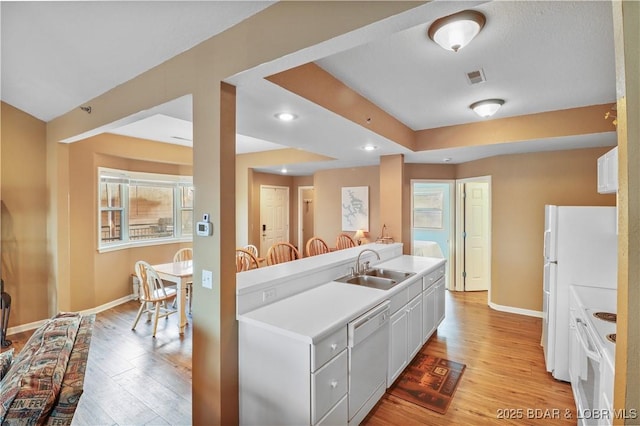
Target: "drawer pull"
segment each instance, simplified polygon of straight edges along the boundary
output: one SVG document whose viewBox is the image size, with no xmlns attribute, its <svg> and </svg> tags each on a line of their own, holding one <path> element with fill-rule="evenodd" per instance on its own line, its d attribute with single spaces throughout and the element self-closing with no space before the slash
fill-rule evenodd
<svg viewBox="0 0 640 426">
<path fill-rule="evenodd" d="M 338 344 L 334 343 L 330 345 L 331 350 L 334 351 L 337 349 L 337 345 Z"/>
<path fill-rule="evenodd" d="M 330 383 L 331 388 L 335 389 L 337 387 L 338 383 L 338 381 L 335 381 L 335 380 Z"/>
</svg>

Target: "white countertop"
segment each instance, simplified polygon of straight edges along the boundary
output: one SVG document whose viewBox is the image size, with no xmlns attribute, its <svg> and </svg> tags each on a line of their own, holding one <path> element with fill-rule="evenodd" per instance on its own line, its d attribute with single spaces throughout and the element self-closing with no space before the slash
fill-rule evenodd
<svg viewBox="0 0 640 426">
<path fill-rule="evenodd" d="M 236 279 L 237 283 L 236 288 L 237 294 L 241 295 L 255 290 L 256 286 L 267 286 L 272 282 L 301 275 L 307 274 L 311 271 L 322 270 L 328 263 L 342 263 L 351 265 L 353 261 L 364 248 L 373 249 L 383 254 L 397 248 L 401 254 L 402 244 L 398 243 L 392 244 L 384 244 L 370 243 L 360 246 L 336 251 L 316 256 L 306 257 L 297 260 L 241 272 L 237 274 Z M 370 260 L 374 257 L 373 253 L 367 252 L 363 260 Z M 348 269 L 345 265 L 344 274 Z"/>
<path fill-rule="evenodd" d="M 357 285 L 334 282 L 330 282 L 238 316 L 238 321 L 264 328 L 310 343 L 315 343 L 378 304 L 390 298 L 389 297 L 413 281 L 411 278 L 386 291 Z M 444 259 L 421 257 L 404 255 L 378 263 L 374 265 L 406 272 L 424 273 L 444 263 Z"/>
<path fill-rule="evenodd" d="M 349 284 L 332 282 L 252 311 L 240 316 L 239 320 L 282 333 L 294 338 L 312 343 L 316 342 L 374 306 L 384 301 L 387 297 L 385 291 Z"/>
<path fill-rule="evenodd" d="M 405 255 L 383 261 L 372 266 L 381 267 L 402 271 L 420 273 L 438 266 L 445 263 L 445 259 L 432 257 L 427 257 Z"/>
</svg>

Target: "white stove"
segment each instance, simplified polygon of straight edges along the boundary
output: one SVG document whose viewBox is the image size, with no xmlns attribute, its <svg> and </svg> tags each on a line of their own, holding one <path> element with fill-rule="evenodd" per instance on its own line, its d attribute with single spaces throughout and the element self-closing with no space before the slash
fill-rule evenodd
<svg viewBox="0 0 640 426">
<path fill-rule="evenodd" d="M 588 308 L 584 310 L 587 314 L 587 320 L 595 332 L 595 336 L 598 340 L 598 346 L 604 350 L 606 359 L 607 357 L 610 361 L 611 365 L 614 365 L 615 357 L 615 343 L 607 336 L 616 334 L 616 323 L 606 319 L 602 319 L 611 316 L 609 315 L 599 315 L 602 314 L 612 314 L 615 316 L 616 312 L 610 309 Z"/>
<path fill-rule="evenodd" d="M 615 343 L 607 337 L 616 334 L 616 319 L 617 293 L 616 289 L 591 287 L 572 285 L 570 289 L 570 319 L 569 366 L 572 388 L 578 411 L 578 426 L 604 425 L 609 426 L 611 422 L 612 416 L 604 416 L 596 419 L 586 414 L 594 412 L 611 414 L 613 407 L 613 388 L 615 357 Z"/>
</svg>

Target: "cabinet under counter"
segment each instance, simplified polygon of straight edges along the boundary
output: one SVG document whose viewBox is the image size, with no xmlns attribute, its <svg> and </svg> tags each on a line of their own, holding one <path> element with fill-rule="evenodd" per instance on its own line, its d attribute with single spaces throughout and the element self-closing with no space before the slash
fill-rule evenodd
<svg viewBox="0 0 640 426">
<path fill-rule="evenodd" d="M 422 304 L 424 283 L 423 278 L 444 265 L 444 260 L 402 256 L 379 263 L 387 268 L 415 272 L 415 276 L 391 290 L 386 291 L 350 284 L 330 282 L 239 315 L 239 366 L 240 424 L 316 425 L 348 423 L 349 395 L 349 349 L 344 346 L 347 324 L 386 300 L 398 300 L 397 307 L 410 308 L 415 339 L 419 349 L 423 334 L 423 313 Z"/>
</svg>

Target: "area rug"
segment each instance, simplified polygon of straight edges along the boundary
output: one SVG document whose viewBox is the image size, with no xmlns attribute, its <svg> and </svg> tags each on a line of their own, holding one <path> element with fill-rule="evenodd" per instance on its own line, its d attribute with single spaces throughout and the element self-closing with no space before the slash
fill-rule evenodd
<svg viewBox="0 0 640 426">
<path fill-rule="evenodd" d="M 453 397 L 465 369 L 467 365 L 425 354 L 419 353 L 387 392 L 399 398 L 434 411 L 441 414 L 445 414 Z"/>
</svg>

